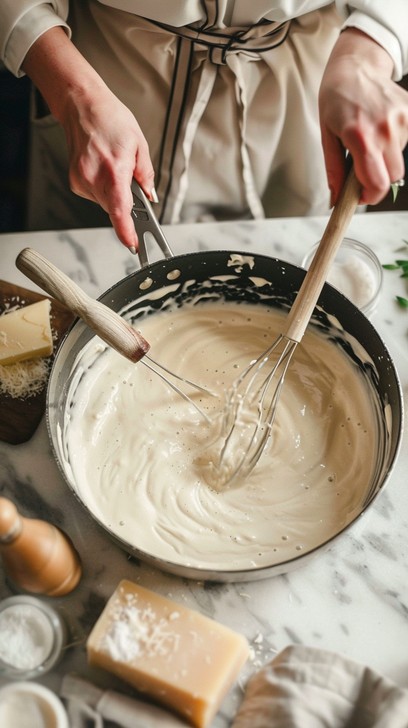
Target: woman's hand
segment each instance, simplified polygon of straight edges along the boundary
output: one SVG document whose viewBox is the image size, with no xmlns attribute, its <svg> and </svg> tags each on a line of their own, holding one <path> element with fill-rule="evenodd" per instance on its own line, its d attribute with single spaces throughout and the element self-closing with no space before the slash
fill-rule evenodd
<svg viewBox="0 0 408 728">
<path fill-rule="evenodd" d="M 344 181 L 345 169 L 345 149 L 352 154 L 356 175 L 362 186 L 361 204 L 378 204 L 390 190 L 390 184 L 405 176 L 403 150 L 408 141 L 408 93 L 391 80 L 393 69 L 392 59 L 385 50 L 370 38 L 356 29 L 348 28 L 340 35 L 329 60 L 322 80 L 319 97 L 319 105 L 322 140 L 329 186 L 332 194 L 332 205 L 336 202 Z"/>
<path fill-rule="evenodd" d="M 146 140 L 133 114 L 116 97 L 73 45 L 61 26 L 49 30 L 40 37 L 28 52 L 23 64 L 23 69 L 42 93 L 52 112 L 64 128 L 68 145 L 70 166 L 69 177 L 71 188 L 75 193 L 99 204 L 109 215 L 120 242 L 136 253 L 138 242 L 131 216 L 133 202 L 130 185 L 134 176 L 150 199 L 154 198 L 154 172 Z"/>
<path fill-rule="evenodd" d="M 125 246 L 136 252 L 137 238 L 131 216 L 133 201 L 130 185 L 134 175 L 151 200 L 154 183 L 154 174 L 147 143 L 134 116 L 103 84 L 101 88 L 93 89 L 91 99 L 83 99 L 73 95 L 67 99 L 60 119 L 67 138 L 70 164 L 69 177 L 71 190 L 80 196 L 97 202 L 109 215 L 117 236 Z"/>
</svg>

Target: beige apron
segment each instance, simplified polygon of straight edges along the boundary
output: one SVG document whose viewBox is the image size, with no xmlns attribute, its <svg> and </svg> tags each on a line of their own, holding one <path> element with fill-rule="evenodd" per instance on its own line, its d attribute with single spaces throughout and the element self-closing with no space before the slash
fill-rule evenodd
<svg viewBox="0 0 408 728">
<path fill-rule="evenodd" d="M 246 28 L 217 27 L 216 2 L 206 0 L 207 17 L 206 24 L 172 27 L 111 8 L 95 1 L 73 0 L 69 19 L 74 42 L 114 92 L 135 115 L 148 141 L 156 176 L 156 187 L 160 201 L 158 211 L 162 222 L 321 214 L 328 211 L 329 197 L 321 147 L 317 102 L 319 85 L 326 61 L 339 32 L 340 21 L 332 5 L 282 24 L 265 21 Z M 81 213 L 82 200 L 76 198 L 71 221 L 67 224 L 68 209 L 62 210 L 57 198 L 51 204 L 50 193 L 55 199 L 60 179 L 64 189 L 60 196 L 67 208 L 67 167 L 65 146 L 62 139 L 47 143 L 47 138 L 60 133 L 51 119 L 38 119 L 34 121 L 33 164 L 42 157 L 42 168 L 37 167 L 32 191 L 38 199 L 34 207 L 38 219 L 29 221 L 33 227 L 45 227 L 46 220 L 38 220 L 41 204 L 37 197 L 47 188 L 48 207 L 56 215 L 62 213 L 65 221 L 59 227 L 79 227 L 98 223 L 91 211 L 98 212 L 92 203 Z M 58 153 L 58 173 L 53 179 L 51 169 L 56 146 Z M 49 180 L 41 180 L 44 167 Z"/>
</svg>

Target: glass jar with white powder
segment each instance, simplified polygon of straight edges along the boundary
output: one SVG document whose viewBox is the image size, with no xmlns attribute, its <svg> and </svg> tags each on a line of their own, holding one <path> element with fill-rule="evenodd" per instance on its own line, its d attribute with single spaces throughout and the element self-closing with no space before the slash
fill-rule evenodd
<svg viewBox="0 0 408 728">
<path fill-rule="evenodd" d="M 380 262 L 374 252 L 367 246 L 360 242 L 350 238 L 344 238 L 331 267 L 327 282 L 339 290 L 357 306 L 368 317 L 374 312 L 380 293 L 383 277 L 383 271 Z M 308 269 L 319 244 L 315 244 L 302 261 L 302 267 Z"/>
<path fill-rule="evenodd" d="M 64 622 L 58 612 L 39 598 L 23 595 L 6 598 L 0 604 L 0 676 L 8 679 L 19 680 L 26 680 L 39 677 L 46 673 L 56 664 L 60 657 L 66 641 L 66 631 Z"/>
</svg>

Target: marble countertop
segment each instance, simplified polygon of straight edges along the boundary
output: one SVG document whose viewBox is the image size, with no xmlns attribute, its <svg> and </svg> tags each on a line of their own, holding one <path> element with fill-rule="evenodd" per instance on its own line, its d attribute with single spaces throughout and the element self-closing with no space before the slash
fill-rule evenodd
<svg viewBox="0 0 408 728">
<path fill-rule="evenodd" d="M 44 420 L 30 441 L 17 447 L 0 443 L 0 493 L 13 499 L 24 515 L 49 520 L 69 534 L 80 554 L 84 572 L 79 587 L 67 597 L 51 600 L 68 622 L 71 640 L 58 667 L 41 681 L 58 692 L 62 675 L 73 671 L 101 685 L 104 677 L 87 669 L 84 640 L 120 578 L 128 578 L 199 611 L 245 634 L 252 647 L 250 658 L 235 689 L 226 698 L 212 728 L 227 728 L 241 699 L 246 678 L 288 644 L 299 643 L 336 651 L 374 669 L 408 688 L 408 495 L 407 482 L 408 462 L 407 429 L 399 457 L 384 492 L 363 517 L 325 552 L 320 552 L 305 565 L 289 573 L 257 582 L 220 584 L 193 581 L 166 574 L 129 557 L 93 522 L 65 485 L 52 455 Z M 138 267 L 138 261 L 121 246 L 110 229 L 6 234 L 0 235 L 0 278 L 29 288 L 36 289 L 15 267 L 16 254 L 27 245 L 37 249 L 64 271 L 89 294 L 95 297 Z M 175 254 L 213 249 L 229 249 L 266 254 L 299 264 L 307 250 L 320 238 L 326 222 L 324 217 L 170 226 L 164 229 Z M 406 408 L 408 403 L 408 311 L 398 307 L 394 299 L 396 294 L 407 297 L 407 282 L 395 272 L 386 270 L 379 304 L 371 319 L 393 357 L 401 380 Z M 408 237 L 408 213 L 357 213 L 350 225 L 347 235 L 371 246 L 383 264 L 395 260 Z M 14 593 L 0 569 L 0 598 Z M 106 684 L 126 691 L 125 685 L 107 678 Z"/>
</svg>

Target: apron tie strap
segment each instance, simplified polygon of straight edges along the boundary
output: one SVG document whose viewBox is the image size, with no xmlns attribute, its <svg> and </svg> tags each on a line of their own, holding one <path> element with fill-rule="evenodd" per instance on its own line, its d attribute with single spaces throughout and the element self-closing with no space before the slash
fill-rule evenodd
<svg viewBox="0 0 408 728">
<path fill-rule="evenodd" d="M 237 55 L 229 55 L 227 63 L 235 75 L 236 81 L 236 93 L 240 111 L 239 120 L 239 124 L 241 132 L 241 142 L 240 146 L 244 185 L 248 206 L 254 219 L 261 219 L 265 217 L 264 209 L 256 187 L 248 150 L 247 141 L 247 119 L 248 111 L 247 90 L 242 71 L 242 66 Z"/>
</svg>

